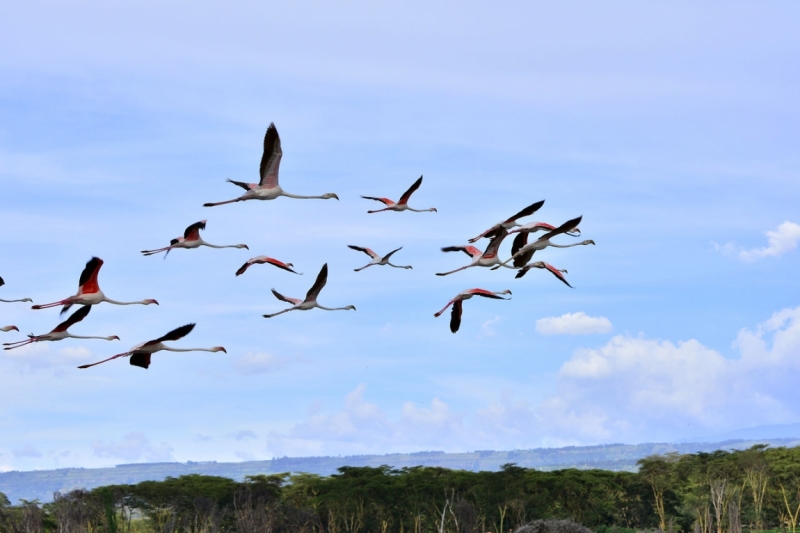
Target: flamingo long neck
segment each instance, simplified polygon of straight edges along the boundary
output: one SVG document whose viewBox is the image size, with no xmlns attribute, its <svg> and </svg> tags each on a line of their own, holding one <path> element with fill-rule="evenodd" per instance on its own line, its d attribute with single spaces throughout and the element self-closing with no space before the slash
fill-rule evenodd
<svg viewBox="0 0 800 533">
<path fill-rule="evenodd" d="M 551 242 L 550 244 L 549 242 L 549 246 L 559 248 L 565 248 L 582 245 L 584 245 L 587 243 L 583 242 L 575 243 L 563 245 L 557 244 Z"/>
<path fill-rule="evenodd" d="M 145 301 L 147 300 L 128 302 L 122 302 L 113 300 L 106 297 L 104 297 L 102 301 L 109 302 L 107 303 L 118 305 L 134 305 L 138 304 L 147 305 L 152 302 Z"/>
<path fill-rule="evenodd" d="M 387 262 L 387 266 L 388 265 L 395 268 L 399 268 L 408 269 L 412 267 L 410 265 L 402 266 L 397 265 L 390 263 L 392 262 Z"/>
<path fill-rule="evenodd" d="M 316 307 L 323 310 L 327 310 L 331 311 L 338 310 L 346 310 L 350 309 L 348 307 L 330 308 L 322 306 L 318 304 L 317 303 Z"/>
<path fill-rule="evenodd" d="M 11 303 L 17 302 L 21 302 L 32 301 L 29 299 L 20 299 L 10 300 L 0 299 L 0 302 Z"/>
<path fill-rule="evenodd" d="M 162 349 L 167 351 L 178 352 L 186 352 L 199 351 L 214 352 L 215 350 L 207 348 L 191 348 L 185 349 L 177 348 L 173 348 L 166 346 L 165 345 Z"/>
<path fill-rule="evenodd" d="M 239 245 L 215 245 L 208 243 L 204 241 L 201 241 L 201 245 L 213 248 L 237 248 L 242 247 Z"/>
<path fill-rule="evenodd" d="M 115 340 L 116 338 L 112 336 L 106 336 L 108 337 L 100 336 L 85 336 L 73 335 L 68 333 L 65 337 L 80 339 L 92 339 L 111 340 Z"/>
<path fill-rule="evenodd" d="M 327 199 L 326 197 L 322 196 L 305 196 L 292 194 L 285 191 L 282 191 L 281 195 L 284 196 L 291 198 L 300 199 Z"/>
<path fill-rule="evenodd" d="M 414 212 L 435 212 L 436 210 L 435 208 L 421 209 L 416 209 L 409 207 L 407 207 L 407 210 Z"/>
</svg>

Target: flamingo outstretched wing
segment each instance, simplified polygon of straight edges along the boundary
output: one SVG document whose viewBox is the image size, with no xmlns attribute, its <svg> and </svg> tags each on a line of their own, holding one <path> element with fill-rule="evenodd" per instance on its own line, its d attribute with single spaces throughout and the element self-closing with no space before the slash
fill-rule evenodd
<svg viewBox="0 0 800 533">
<path fill-rule="evenodd" d="M 381 258 L 388 261 L 393 254 L 402 249 L 402 247 L 400 247 L 396 249 L 389 252 L 385 257 Z"/>
<path fill-rule="evenodd" d="M 88 305 L 84 305 L 79 309 L 71 315 L 64 321 L 56 326 L 51 332 L 61 332 L 65 331 L 74 324 L 79 322 L 83 320 L 89 313 L 92 307 Z"/>
<path fill-rule="evenodd" d="M 353 245 L 348 245 L 348 247 L 354 250 L 362 252 L 366 254 L 372 258 L 376 260 L 380 260 L 382 258 L 376 253 L 370 249 L 365 247 L 361 247 Z"/>
<path fill-rule="evenodd" d="M 452 311 L 451 312 L 450 329 L 452 333 L 456 333 L 459 329 L 461 322 L 463 307 L 463 300 L 458 300 L 453 303 Z"/>
<path fill-rule="evenodd" d="M 316 300 L 323 287 L 324 287 L 327 281 L 328 269 L 327 263 L 325 263 L 321 269 L 316 279 L 314 284 L 311 288 L 307 293 L 305 300 L 307 302 Z"/>
<path fill-rule="evenodd" d="M 520 218 L 525 218 L 523 217 L 529 216 L 539 210 L 543 206 L 545 201 L 541 200 L 530 205 L 520 211 L 505 221 L 506 223 L 510 223 Z"/>
<path fill-rule="evenodd" d="M 270 189 L 279 186 L 279 167 L 282 155 L 280 140 L 277 130 L 274 123 L 270 123 L 264 138 L 264 149 L 260 165 L 260 187 Z"/>
<path fill-rule="evenodd" d="M 176 328 L 163 336 L 156 339 L 145 342 L 142 347 L 146 346 L 150 346 L 156 344 L 166 341 L 175 341 L 180 339 L 189 334 L 194 328 L 196 324 L 195 323 L 192 323 Z"/>
<path fill-rule="evenodd" d="M 298 305 L 303 302 L 302 301 L 298 299 L 287 297 L 279 293 L 273 288 L 271 291 L 276 298 L 287 303 L 289 303 L 293 305 Z"/>
<path fill-rule="evenodd" d="M 5 283 L 2 277 L 0 277 L 0 286 L 3 286 Z"/>
<path fill-rule="evenodd" d="M 475 288 L 477 289 L 472 289 L 468 292 L 474 295 L 494 299 L 500 299 L 504 300 L 507 299 L 490 291 L 483 289 L 479 289 Z"/>
<path fill-rule="evenodd" d="M 389 206 L 395 205 L 394 201 L 388 198 L 379 197 L 375 197 L 363 196 L 362 194 L 361 198 L 382 202 L 384 205 Z"/>
<path fill-rule="evenodd" d="M 473 246 L 450 246 L 441 248 L 441 252 L 463 252 L 472 258 L 479 257 L 484 254 L 480 250 Z"/>
<path fill-rule="evenodd" d="M 560 226 L 550 231 L 539 238 L 540 241 L 550 239 L 555 236 L 568 232 L 576 228 L 580 223 L 582 219 L 582 216 L 579 216 L 564 223 Z"/>
<path fill-rule="evenodd" d="M 202 220 L 204 221 L 197 222 L 187 227 L 184 232 L 184 239 L 189 241 L 193 240 L 197 240 L 201 237 L 199 234 L 200 230 L 204 230 L 206 226 L 206 220 Z M 175 243 L 170 244 L 174 245 Z"/>
<path fill-rule="evenodd" d="M 498 254 L 500 246 L 505 238 L 508 234 L 507 230 L 501 226 L 501 227 L 496 230 L 489 244 L 486 249 L 483 253 L 482 256 L 486 258 L 496 257 Z"/>
<path fill-rule="evenodd" d="M 413 193 L 419 188 L 423 179 L 422 174 L 409 188 L 401 197 L 397 204 L 406 204 L 410 198 Z"/>
</svg>

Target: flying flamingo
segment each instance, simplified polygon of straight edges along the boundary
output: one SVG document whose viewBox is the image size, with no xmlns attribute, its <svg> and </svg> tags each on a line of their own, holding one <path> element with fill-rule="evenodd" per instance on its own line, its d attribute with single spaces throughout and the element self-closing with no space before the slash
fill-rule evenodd
<svg viewBox="0 0 800 533">
<path fill-rule="evenodd" d="M 145 305 L 154 304 L 158 305 L 157 301 L 153 299 L 147 299 L 139 301 L 129 302 L 123 302 L 112 300 L 106 297 L 100 289 L 97 279 L 98 274 L 104 262 L 103 260 L 97 257 L 93 257 L 86 265 L 79 279 L 79 289 L 77 294 L 53 303 L 32 306 L 32 309 L 43 309 L 62 305 L 61 315 L 65 312 L 74 304 L 83 305 L 94 305 L 106 302 L 117 305 L 129 305 L 138 304 Z"/>
<path fill-rule="evenodd" d="M 290 311 L 299 310 L 303 311 L 315 308 L 332 311 L 335 310 L 356 310 L 355 306 L 349 305 L 345 307 L 335 308 L 329 308 L 319 305 L 316 300 L 323 287 L 325 286 L 327 279 L 328 269 L 326 262 L 321 269 L 314 284 L 308 292 L 304 300 L 286 297 L 278 293 L 273 287 L 272 292 L 277 299 L 292 304 L 292 307 L 283 310 L 273 314 L 264 314 L 264 318 L 270 318 Z"/>
<path fill-rule="evenodd" d="M 496 292 L 489 291 L 484 289 L 476 288 L 462 291 L 446 304 L 447 305 L 438 312 L 433 315 L 439 318 L 450 305 L 454 305 L 451 314 L 450 328 L 452 333 L 456 333 L 459 329 L 461 323 L 462 311 L 462 302 L 475 296 L 480 296 L 488 298 L 507 300 L 511 298 L 504 298 L 499 295 L 507 294 L 511 295 L 511 291 L 507 290 Z"/>
<path fill-rule="evenodd" d="M 231 200 L 213 203 L 205 203 L 204 207 L 209 207 L 248 200 L 272 200 L 282 196 L 300 199 L 328 199 L 332 198 L 339 199 L 335 193 L 326 193 L 320 196 L 303 196 L 287 193 L 279 186 L 279 169 L 282 153 L 279 135 L 274 123 L 270 123 L 265 135 L 263 152 L 260 167 L 260 180 L 259 184 L 235 181 L 228 179 L 227 181 L 243 188 L 246 192 L 241 196 Z"/>
<path fill-rule="evenodd" d="M 387 206 L 383 209 L 367 211 L 370 213 L 375 213 L 385 211 L 399 211 L 428 212 L 428 211 L 437 212 L 437 208 L 419 209 L 421 210 L 410 208 L 407 204 L 411 196 L 420 186 L 424 176 L 420 176 L 402 196 L 397 203 L 390 199 L 381 197 L 376 197 L 362 196 L 362 198 L 381 202 Z"/>
<path fill-rule="evenodd" d="M 210 352 L 227 352 L 223 346 L 217 346 L 210 348 L 192 348 L 188 349 L 172 348 L 162 344 L 166 341 L 177 341 L 191 332 L 194 328 L 196 324 L 192 323 L 175 329 L 163 336 L 156 339 L 145 342 L 135 346 L 128 351 L 94 363 L 79 366 L 78 368 L 83 369 L 98 365 L 121 357 L 130 357 L 129 361 L 131 365 L 141 367 L 147 369 L 151 362 L 151 355 L 156 352 L 164 350 L 175 352 L 205 351 Z"/>
<path fill-rule="evenodd" d="M 74 312 L 69 318 L 61 323 L 48 333 L 36 336 L 32 334 L 28 335 L 28 339 L 12 343 L 4 343 L 3 346 L 9 346 L 4 350 L 9 350 L 36 342 L 45 341 L 59 341 L 67 338 L 88 339 L 119 340 L 117 335 L 104 337 L 98 336 L 79 336 L 70 334 L 67 330 L 74 324 L 83 320 L 90 313 L 91 307 L 87 305 L 81 307 L 78 311 Z"/>
<path fill-rule="evenodd" d="M 248 268 L 254 264 L 270 264 L 286 271 L 301 275 L 303 273 L 298 273 L 292 269 L 293 265 L 292 263 L 285 263 L 273 258 L 262 255 L 261 256 L 257 256 L 250 259 L 237 270 L 235 275 L 238 276 L 244 273 Z"/>
<path fill-rule="evenodd" d="M 191 249 L 205 246 L 215 248 L 240 248 L 249 249 L 247 245 L 243 244 L 229 245 L 215 245 L 205 242 L 200 235 L 200 230 L 205 230 L 207 220 L 203 220 L 190 225 L 185 229 L 183 237 L 179 237 L 171 240 L 169 246 L 160 249 L 140 251 L 143 255 L 147 256 L 166 251 L 165 258 L 172 249 L 181 248 Z"/>
<path fill-rule="evenodd" d="M 535 233 L 541 231 L 549 232 L 557 228 L 550 224 L 543 222 L 533 222 L 518 227 L 518 228 L 509 231 L 509 234 L 520 233 Z M 564 234 L 574 237 L 580 236 L 581 232 L 579 228 L 576 227 L 568 231 L 564 232 Z"/>
<path fill-rule="evenodd" d="M 10 303 L 17 302 L 32 302 L 32 299 L 28 298 L 22 298 L 24 299 L 8 300 L 0 299 L 0 302 Z M 0 277 L 0 286 L 6 285 L 2 277 Z"/>
<path fill-rule="evenodd" d="M 14 330 L 12 331 L 19 331 L 18 327 L 16 326 L 11 325 L 9 326 L 0 327 L 0 331 L 7 332 Z"/>
<path fill-rule="evenodd" d="M 464 252 L 472 258 L 472 263 L 454 270 L 447 272 L 435 274 L 438 276 L 444 276 L 469 268 L 478 266 L 485 267 L 489 267 L 495 265 L 499 265 L 500 261 L 498 254 L 499 248 L 503 240 L 507 235 L 507 231 L 501 227 L 496 230 L 494 236 L 484 252 L 472 246 L 455 246 L 445 247 L 441 249 L 444 252 Z"/>
<path fill-rule="evenodd" d="M 374 265 L 386 265 L 397 268 L 412 269 L 412 265 L 401 266 L 390 263 L 390 257 L 396 252 L 402 249 L 401 247 L 394 250 L 382 257 L 369 248 L 355 246 L 353 245 L 348 245 L 348 247 L 354 250 L 362 252 L 373 258 L 371 262 L 363 267 L 355 269 L 353 270 L 357 272 Z"/>
<path fill-rule="evenodd" d="M 472 238 L 468 242 L 473 243 L 484 237 L 492 238 L 499 229 L 501 228 L 508 230 L 521 225 L 517 223 L 517 219 L 531 215 L 540 209 L 544 205 L 544 200 L 543 200 L 530 205 L 511 217 L 502 222 L 496 224 L 476 237 Z"/>
<path fill-rule="evenodd" d="M 526 265 L 519 270 L 515 276 L 515 280 L 524 277 L 527 272 L 532 268 L 544 269 L 549 271 L 561 281 L 569 287 L 573 288 L 568 282 L 562 273 L 568 273 L 566 269 L 558 269 L 548 263 L 541 261 L 537 261 Z"/>
<path fill-rule="evenodd" d="M 514 240 L 512 247 L 512 257 L 495 267 L 494 266 L 493 270 L 505 265 L 513 260 L 514 267 L 521 268 L 529 262 L 535 252 L 548 247 L 565 248 L 582 245 L 596 244 L 593 240 L 586 240 L 576 243 L 565 245 L 560 245 L 550 242 L 551 238 L 574 229 L 580 222 L 582 218 L 581 216 L 566 222 L 557 228 L 548 232 L 532 243 L 527 244 L 527 233 L 519 233 Z"/>
</svg>

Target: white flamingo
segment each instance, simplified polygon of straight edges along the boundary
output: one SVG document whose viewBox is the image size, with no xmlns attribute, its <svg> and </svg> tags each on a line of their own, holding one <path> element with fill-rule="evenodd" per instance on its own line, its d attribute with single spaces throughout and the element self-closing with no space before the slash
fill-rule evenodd
<svg viewBox="0 0 800 533">
<path fill-rule="evenodd" d="M 489 298 L 507 300 L 511 298 L 504 298 L 500 295 L 506 294 L 511 295 L 511 290 L 506 290 L 494 292 L 479 288 L 475 288 L 462 291 L 446 304 L 441 310 L 434 314 L 435 318 L 441 316 L 448 307 L 452 305 L 453 307 L 451 314 L 450 328 L 452 333 L 456 333 L 460 327 L 463 308 L 462 302 L 475 296 L 479 296 Z"/>
<path fill-rule="evenodd" d="M 94 305 L 106 302 L 117 305 L 134 305 L 139 304 L 143 305 L 158 304 L 157 300 L 151 299 L 129 302 L 121 302 L 107 298 L 100 289 L 97 279 L 100 269 L 104 263 L 103 260 L 97 257 L 93 257 L 86 265 L 79 279 L 79 289 L 77 294 L 53 303 L 32 306 L 32 309 L 43 309 L 62 305 L 62 314 L 68 310 L 73 304 L 84 305 Z"/>
<path fill-rule="evenodd" d="M 412 269 L 412 265 L 401 266 L 393 264 L 390 261 L 391 256 L 396 252 L 402 249 L 402 247 L 396 249 L 390 252 L 386 255 L 382 257 L 369 248 L 361 247 L 352 245 L 348 245 L 348 247 L 354 250 L 362 252 L 373 258 L 371 262 L 363 267 L 355 269 L 353 270 L 357 272 L 375 265 L 387 265 L 395 268 Z"/>
<path fill-rule="evenodd" d="M 163 336 L 140 344 L 127 351 L 97 362 L 80 366 L 77 368 L 84 369 L 89 368 L 122 357 L 130 357 L 129 361 L 131 365 L 141 367 L 146 369 L 150 366 L 152 354 L 160 351 L 185 352 L 197 351 L 218 352 L 227 352 L 223 346 L 217 346 L 210 348 L 192 348 L 186 349 L 176 348 L 172 348 L 162 343 L 168 341 L 175 341 L 180 339 L 190 333 L 194 328 L 196 324 L 192 323 L 175 329 Z"/>
<path fill-rule="evenodd" d="M 484 237 L 492 238 L 494 236 L 498 229 L 502 228 L 508 231 L 509 230 L 520 225 L 517 221 L 517 219 L 526 217 L 538 211 L 544 205 L 544 200 L 543 200 L 530 205 L 506 220 L 496 224 L 479 235 L 469 240 L 468 242 L 473 243 Z"/>
<path fill-rule="evenodd" d="M 548 271 L 569 287 L 573 288 L 568 282 L 562 273 L 568 273 L 566 269 L 559 269 L 543 261 L 535 261 L 537 262 L 530 263 L 522 267 L 515 276 L 515 280 L 524 277 L 529 270 L 533 268 L 544 269 Z"/>
<path fill-rule="evenodd" d="M 287 303 L 292 304 L 292 307 L 273 314 L 264 314 L 263 317 L 267 318 L 271 318 L 290 311 L 299 310 L 303 311 L 317 308 L 330 311 L 339 310 L 356 310 L 355 306 L 351 305 L 344 307 L 334 308 L 330 308 L 319 305 L 316 301 L 320 292 L 325 285 L 327 280 L 328 269 L 326 262 L 321 269 L 314 284 L 308 292 L 304 300 L 286 297 L 279 293 L 273 288 L 272 292 L 276 298 Z"/>
<path fill-rule="evenodd" d="M 368 213 L 376 213 L 386 211 L 396 211 L 400 212 L 405 210 L 416 212 L 437 212 L 437 208 L 420 209 L 420 210 L 411 208 L 407 204 L 411 196 L 420 186 L 424 176 L 420 176 L 402 196 L 398 202 L 395 202 L 389 198 L 381 197 L 376 197 L 362 196 L 362 198 L 382 202 L 386 207 L 382 209 L 368 211 Z"/>
<path fill-rule="evenodd" d="M 464 252 L 472 258 L 472 263 L 451 271 L 435 274 L 438 276 L 444 276 L 473 267 L 490 267 L 495 265 L 499 265 L 500 261 L 498 253 L 501 244 L 503 240 L 507 235 L 507 231 L 501 227 L 496 230 L 494 236 L 484 252 L 472 246 L 455 246 L 445 247 L 441 249 L 444 252 Z"/>
<path fill-rule="evenodd" d="M 213 248 L 228 248 L 249 249 L 247 245 L 243 244 L 229 245 L 215 245 L 205 242 L 200 235 L 200 230 L 205 230 L 207 220 L 203 220 L 190 225 L 185 229 L 183 237 L 178 237 L 170 241 L 170 245 L 166 247 L 158 249 L 141 251 L 142 254 L 146 256 L 153 255 L 162 252 L 166 252 L 164 259 L 172 249 L 181 248 L 190 249 L 197 248 L 201 246 L 205 246 Z"/>
<path fill-rule="evenodd" d="M 243 274 L 249 267 L 255 264 L 269 264 L 292 273 L 300 275 L 303 274 L 297 272 L 292 269 L 293 265 L 292 263 L 285 263 L 273 258 L 262 255 L 251 258 L 236 271 L 236 276 Z"/>
<path fill-rule="evenodd" d="M 580 216 L 566 222 L 557 228 L 548 232 L 532 243 L 526 245 L 528 233 L 519 233 L 514 240 L 512 247 L 512 256 L 507 260 L 494 267 L 493 270 L 505 265 L 513 260 L 514 267 L 521 268 L 529 262 L 536 251 L 542 250 L 548 247 L 565 248 L 583 245 L 595 244 L 594 240 L 585 240 L 577 243 L 562 245 L 552 243 L 550 239 L 556 236 L 567 232 L 576 228 L 582 218 Z"/>
<path fill-rule="evenodd" d="M 327 193 L 320 196 L 302 196 L 289 193 L 283 190 L 279 184 L 279 169 L 282 153 L 280 139 L 275 125 L 271 122 L 264 137 L 264 147 L 260 167 L 260 180 L 259 184 L 240 182 L 228 179 L 227 181 L 243 188 L 246 192 L 240 197 L 230 200 L 213 203 L 205 203 L 204 207 L 209 207 L 249 200 L 272 200 L 282 196 L 299 199 L 328 199 L 332 198 L 339 199 L 335 193 Z"/>
<path fill-rule="evenodd" d="M 89 313 L 92 307 L 87 305 L 82 307 L 48 333 L 36 336 L 32 334 L 28 335 L 28 339 L 11 343 L 4 343 L 3 346 L 9 346 L 4 350 L 9 350 L 33 343 L 43 341 L 59 341 L 66 338 L 89 339 L 114 340 L 119 340 L 119 337 L 115 335 L 111 336 L 84 336 L 72 335 L 67 329 L 76 323 L 82 321 Z"/>
<path fill-rule="evenodd" d="M 0 302 L 10 303 L 19 302 L 32 302 L 32 299 L 28 298 L 21 298 L 23 299 L 8 300 L 0 299 Z M 6 285 L 2 277 L 0 277 L 0 286 Z"/>
</svg>

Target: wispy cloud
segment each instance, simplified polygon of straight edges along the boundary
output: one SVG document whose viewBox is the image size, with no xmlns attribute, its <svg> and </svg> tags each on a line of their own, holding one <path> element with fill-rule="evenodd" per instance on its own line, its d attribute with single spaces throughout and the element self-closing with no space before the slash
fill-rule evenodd
<svg viewBox="0 0 800 533">
<path fill-rule="evenodd" d="M 767 231 L 766 234 L 768 243 L 765 247 L 746 249 L 731 242 L 725 244 L 721 244 L 714 242 L 712 244 L 715 250 L 726 255 L 737 255 L 741 260 L 752 262 L 767 257 L 779 257 L 795 249 L 800 241 L 800 225 L 789 221 L 785 221 L 773 230 Z"/>
<path fill-rule="evenodd" d="M 95 441 L 91 445 L 95 456 L 99 457 L 120 459 L 131 462 L 141 460 L 149 462 L 159 462 L 174 461 L 172 454 L 173 448 L 168 444 L 163 442 L 157 445 L 152 445 L 142 432 L 137 431 L 126 434 L 120 441 L 112 442 L 107 442 Z"/>
<path fill-rule="evenodd" d="M 240 430 L 228 436 L 238 441 L 241 441 L 249 439 L 257 439 L 257 435 L 253 431 L 249 430 Z"/>
<path fill-rule="evenodd" d="M 41 452 L 32 445 L 28 443 L 18 449 L 12 451 L 13 455 L 17 458 L 39 458 L 43 457 L 43 453 Z"/>
<path fill-rule="evenodd" d="M 558 317 L 547 317 L 536 321 L 536 331 L 545 335 L 577 335 L 607 333 L 612 330 L 612 323 L 607 317 L 592 317 L 583 312 L 576 313 L 568 313 Z"/>
</svg>

